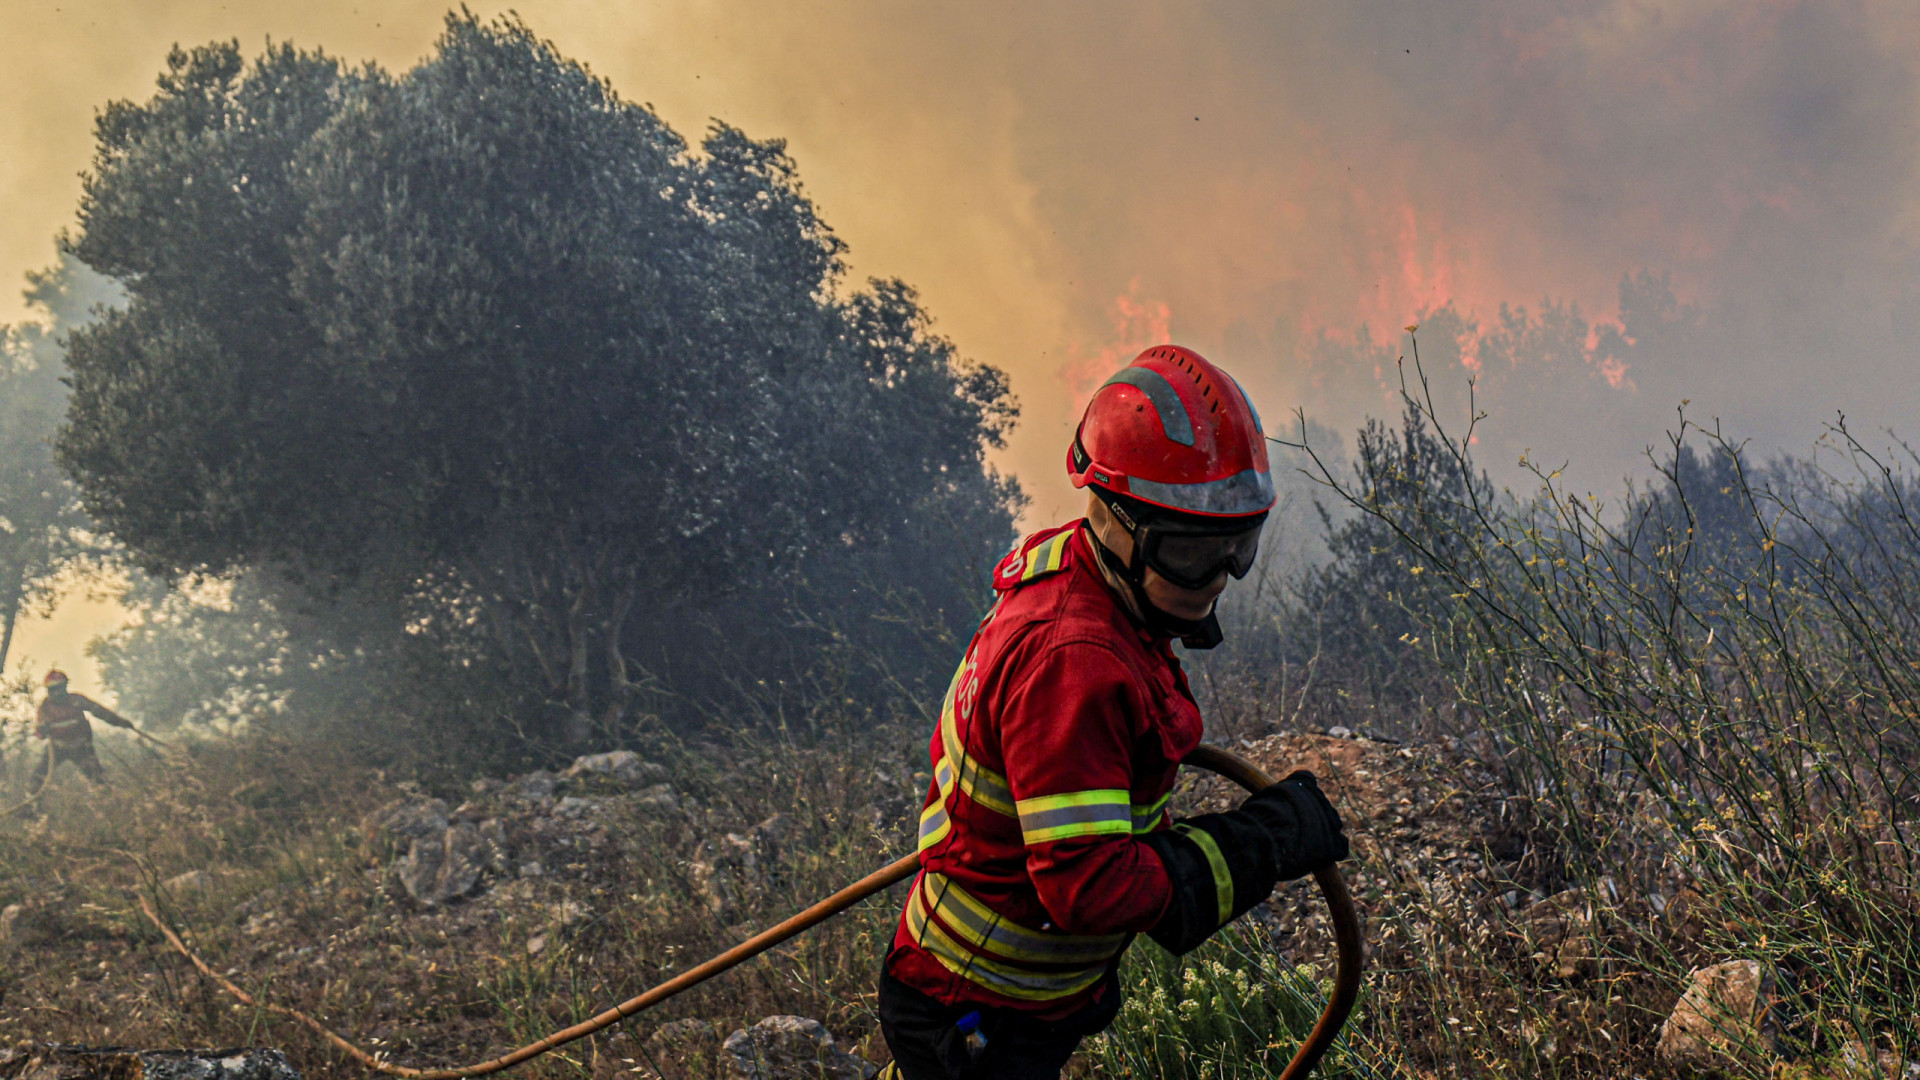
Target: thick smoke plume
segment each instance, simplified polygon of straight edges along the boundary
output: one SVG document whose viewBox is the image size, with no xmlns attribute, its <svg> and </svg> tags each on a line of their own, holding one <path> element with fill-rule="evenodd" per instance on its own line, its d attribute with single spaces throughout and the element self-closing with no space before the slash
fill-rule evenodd
<svg viewBox="0 0 1920 1080">
<path fill-rule="evenodd" d="M 1335 5 L 1253 3 L 693 4 L 607 9 L 561 0 L 517 4 L 533 27 L 684 129 L 717 115 L 760 135 L 788 136 L 811 189 L 851 245 L 854 270 L 916 281 L 946 331 L 969 353 L 1010 369 L 1027 412 L 1004 459 L 1036 493 L 1035 518 L 1070 507 L 1058 457 L 1092 371 L 1160 328 L 1242 372 L 1270 417 L 1296 406 L 1345 430 L 1365 414 L 1390 412 L 1403 325 L 1427 319 L 1421 345 L 1451 393 L 1479 374 L 1488 463 L 1499 468 L 1530 446 L 1538 458 L 1571 459 L 1581 481 L 1607 487 L 1670 422 L 1680 401 L 1766 446 L 1804 447 L 1836 409 L 1867 427 L 1899 423 L 1920 401 L 1905 359 L 1919 317 L 1914 119 L 1920 99 L 1920 14 L 1897 3 L 1607 0 L 1438 5 L 1364 0 Z M 4 256 L 19 271 L 45 262 L 45 237 L 70 215 L 88 111 L 110 96 L 140 96 L 169 42 L 271 36 L 404 68 L 425 52 L 442 14 L 437 2 L 370 8 L 322 0 L 239 14 L 206 0 L 145 4 L 134 18 L 101 0 L 18 16 L 36 44 L 0 82 L 12 128 L 0 182 L 13 207 Z"/>
</svg>

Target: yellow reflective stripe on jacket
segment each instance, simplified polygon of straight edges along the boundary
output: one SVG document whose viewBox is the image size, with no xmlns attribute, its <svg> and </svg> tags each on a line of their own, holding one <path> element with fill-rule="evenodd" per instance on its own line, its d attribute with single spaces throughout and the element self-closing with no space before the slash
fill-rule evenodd
<svg viewBox="0 0 1920 1080">
<path fill-rule="evenodd" d="M 938 801 L 922 810 L 918 849 L 923 851 L 942 841 L 951 832 L 950 801 L 956 786 L 976 803 L 1008 817 L 1016 817 L 1017 813 L 1009 784 L 1003 775 L 980 764 L 964 745 L 957 729 L 955 698 L 972 662 L 970 655 L 955 673 L 943 702 L 938 725 L 943 754 L 935 766 L 935 776 L 940 793 Z M 956 769 L 955 761 L 963 764 Z"/>
<path fill-rule="evenodd" d="M 1066 548 L 1076 530 L 1068 529 L 1037 545 L 1028 552 L 1025 565 L 1019 581 L 1024 582 L 1061 569 Z"/>
<path fill-rule="evenodd" d="M 938 789 L 938 797 L 923 810 L 920 820 L 918 850 L 924 851 L 940 842 L 950 833 L 952 824 L 946 805 L 954 786 L 952 765 L 944 755 L 935 766 L 934 774 Z"/>
<path fill-rule="evenodd" d="M 1017 813 L 1009 784 L 1004 776 L 982 765 L 965 747 L 958 731 L 953 699 L 956 690 L 951 687 L 941 713 L 939 728 L 945 757 L 948 762 L 959 763 L 956 778 L 959 788 L 978 804 L 1009 817 L 1016 817 Z M 957 688 L 961 676 L 957 674 L 954 682 Z"/>
<path fill-rule="evenodd" d="M 1054 1000 L 1083 992 L 1104 976 L 1108 962 L 1125 942 L 1126 934 L 1097 939 L 1045 934 L 1007 923 L 964 892 L 949 879 L 929 874 L 915 887 L 907 908 L 907 926 L 917 943 L 947 969 L 969 981 L 1009 998 L 1032 1001 Z M 1099 941 L 1102 958 L 1085 966 L 1062 971 L 1036 970 L 998 959 L 988 949 L 1000 956 L 1011 940 L 1022 943 L 1015 948 L 1029 948 L 1051 937 L 1067 950 L 1082 949 L 1079 956 L 1096 956 L 1093 949 L 1082 944 Z M 983 952 L 970 951 L 946 931 L 947 925 Z M 939 920 L 929 916 L 929 907 L 938 904 Z"/>
<path fill-rule="evenodd" d="M 1132 804 L 1131 809 L 1131 832 L 1136 835 L 1153 832 L 1158 826 L 1171 798 L 1171 791 L 1149 804 Z"/>
<path fill-rule="evenodd" d="M 91 741 L 91 726 L 83 717 L 81 719 L 73 721 L 62 720 L 47 724 L 43 729 L 46 737 L 52 741 L 60 742 L 81 741 Z"/>
<path fill-rule="evenodd" d="M 940 801 L 928 806 L 921 816 L 917 850 L 924 851 L 938 844 L 950 834 L 952 822 L 945 808 L 944 802 Z"/>
<path fill-rule="evenodd" d="M 956 943 L 935 923 L 922 914 L 917 923 L 910 922 L 910 929 L 916 934 L 918 943 L 944 967 L 969 981 L 1009 998 L 1031 1001 L 1049 1001 L 1071 996 L 1092 987 L 1104 975 L 1105 965 L 1084 970 L 1065 973 L 1031 971 L 1008 966 L 967 951 Z"/>
<path fill-rule="evenodd" d="M 1215 886 L 1218 911 L 1218 924 L 1224 926 L 1230 919 L 1233 911 L 1234 901 L 1231 873 L 1225 858 L 1214 838 L 1208 832 L 1180 822 L 1173 827 L 1198 845 L 1209 864 Z"/>
<path fill-rule="evenodd" d="M 1007 920 L 951 879 L 934 871 L 923 873 L 920 888 L 923 902 L 969 944 L 1000 959 L 1036 964 L 1069 965 L 1104 964 L 1120 951 L 1129 937 L 1125 934 L 1073 935 L 1061 932 L 1033 930 Z"/>
<path fill-rule="evenodd" d="M 1129 792 L 1124 789 L 1095 789 L 1017 800 L 1016 807 L 1025 843 L 1030 845 L 1083 836 L 1100 835 L 1130 835 L 1132 831 L 1132 816 Z"/>
</svg>

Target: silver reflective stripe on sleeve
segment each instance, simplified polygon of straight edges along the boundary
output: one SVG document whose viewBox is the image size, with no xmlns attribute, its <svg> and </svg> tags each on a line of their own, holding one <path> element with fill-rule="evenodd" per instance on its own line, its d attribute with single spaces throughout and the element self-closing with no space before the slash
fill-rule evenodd
<svg viewBox="0 0 1920 1080">
<path fill-rule="evenodd" d="M 1131 830 L 1135 835 L 1152 832 L 1159 826 L 1171 798 L 1171 791 L 1151 804 L 1135 804 L 1131 806 Z"/>
</svg>

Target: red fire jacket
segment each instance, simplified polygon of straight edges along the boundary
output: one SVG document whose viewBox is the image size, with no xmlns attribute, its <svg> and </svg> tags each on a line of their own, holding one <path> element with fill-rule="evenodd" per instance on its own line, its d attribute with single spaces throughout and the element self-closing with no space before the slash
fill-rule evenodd
<svg viewBox="0 0 1920 1080">
<path fill-rule="evenodd" d="M 893 977 L 947 1004 L 969 1002 L 1024 1009 L 1049 1018 L 1069 1013 L 1094 996 L 1133 934 L 1154 926 L 1170 897 L 1170 883 L 1156 853 L 1134 838 L 1167 826 L 1166 807 L 1179 761 L 1200 742 L 1202 719 L 1168 639 L 1151 634 L 1132 621 L 1103 581 L 1083 522 L 1029 536 L 995 569 L 996 604 L 974 636 L 946 695 L 931 749 L 934 771 L 920 830 L 921 868 L 886 962 Z"/>
<path fill-rule="evenodd" d="M 62 747 L 73 747 L 92 744 L 92 729 L 86 717 L 89 712 L 114 726 L 131 728 L 132 724 L 88 697 L 69 692 L 59 701 L 49 698 L 43 700 L 38 707 L 35 735 Z"/>
</svg>

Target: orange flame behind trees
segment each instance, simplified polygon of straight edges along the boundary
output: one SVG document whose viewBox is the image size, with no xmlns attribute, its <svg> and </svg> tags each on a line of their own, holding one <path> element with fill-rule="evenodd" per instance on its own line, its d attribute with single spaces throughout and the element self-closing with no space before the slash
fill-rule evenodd
<svg viewBox="0 0 1920 1080">
<path fill-rule="evenodd" d="M 1077 340 L 1070 347 L 1068 361 L 1059 368 L 1059 375 L 1071 397 L 1075 416 L 1082 411 L 1095 390 L 1110 376 L 1144 349 L 1172 341 L 1170 306 L 1165 302 L 1143 297 L 1141 278 L 1136 276 L 1130 280 L 1127 292 L 1114 298 L 1110 310 L 1112 337 L 1090 355 Z"/>
</svg>

